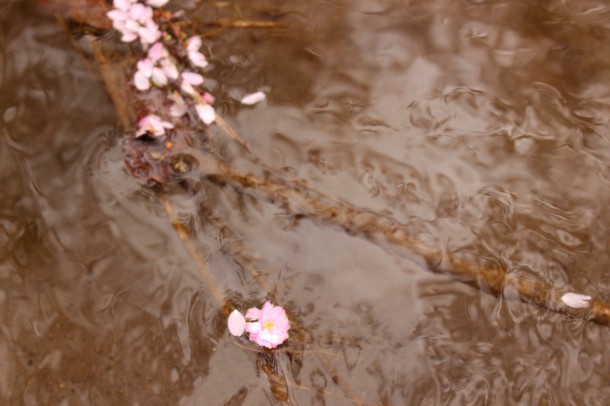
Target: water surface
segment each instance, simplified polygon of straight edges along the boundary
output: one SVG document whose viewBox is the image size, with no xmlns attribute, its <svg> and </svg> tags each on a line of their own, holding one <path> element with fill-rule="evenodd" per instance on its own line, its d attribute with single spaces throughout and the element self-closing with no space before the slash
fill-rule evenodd
<svg viewBox="0 0 610 406">
<path fill-rule="evenodd" d="M 188 190 L 172 187 L 171 198 L 194 238 L 197 250 L 233 305 L 259 305 L 268 297 L 285 306 L 301 330 L 295 331 L 287 350 L 270 355 L 227 334 L 223 309 L 210 292 L 153 191 L 139 184 L 124 169 L 121 125 L 100 78 L 77 53 L 56 20 L 25 0 L 0 7 L 0 129 L 0 399 L 7 404 L 249 405 L 268 404 L 483 404 L 608 405 L 608 328 L 515 301 L 516 292 L 507 287 L 499 299 L 442 275 L 431 274 L 421 260 L 291 214 L 268 202 L 199 177 Z M 304 179 L 315 188 L 359 207 L 396 218 L 421 239 L 442 248 L 447 255 L 459 255 L 508 269 L 509 275 L 533 275 L 552 284 L 609 299 L 608 215 L 609 187 L 610 10 L 602 1 L 359 1 L 233 2 L 229 8 L 206 2 L 185 4 L 204 32 L 213 19 L 270 19 L 284 25 L 281 29 L 223 29 L 205 40 L 213 65 L 208 83 L 218 100 L 219 110 L 265 163 L 287 179 Z M 214 129 L 209 150 L 240 170 L 259 174 L 265 171 Z M 255 107 L 241 107 L 234 100 L 261 88 L 268 93 L 268 101 Z M 265 285 L 252 276 L 253 267 L 264 274 Z M 250 251 L 245 257 L 236 246 Z"/>
</svg>

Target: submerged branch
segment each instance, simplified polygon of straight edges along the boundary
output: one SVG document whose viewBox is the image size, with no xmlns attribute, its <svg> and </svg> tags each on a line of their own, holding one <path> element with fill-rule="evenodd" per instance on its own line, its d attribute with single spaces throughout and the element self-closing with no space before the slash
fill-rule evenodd
<svg viewBox="0 0 610 406">
<path fill-rule="evenodd" d="M 208 157 L 201 157 L 208 179 L 218 184 L 232 187 L 274 204 L 294 215 L 306 218 L 321 226 L 334 226 L 350 235 L 357 236 L 404 256 L 409 257 L 414 254 L 422 258 L 431 271 L 444 274 L 482 290 L 498 295 L 502 294 L 506 287 L 513 287 L 521 301 L 534 304 L 552 311 L 563 313 L 570 316 L 582 318 L 602 324 L 610 324 L 610 304 L 594 297 L 589 308 L 577 308 L 566 305 L 560 298 L 569 291 L 565 288 L 560 288 L 532 276 L 515 275 L 500 267 L 482 266 L 473 261 L 446 254 L 441 249 L 425 243 L 408 233 L 406 226 L 387 216 L 367 210 L 359 209 L 346 202 L 340 202 L 336 199 L 329 200 L 302 184 L 270 178 L 261 179 L 249 174 L 244 174 L 231 167 Z"/>
</svg>

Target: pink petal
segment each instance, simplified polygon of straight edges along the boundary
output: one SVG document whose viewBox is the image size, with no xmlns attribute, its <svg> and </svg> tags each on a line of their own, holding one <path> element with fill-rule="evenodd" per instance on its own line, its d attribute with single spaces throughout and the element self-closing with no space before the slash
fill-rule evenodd
<svg viewBox="0 0 610 406">
<path fill-rule="evenodd" d="M 253 105 L 257 103 L 266 99 L 266 95 L 262 92 L 258 92 L 250 94 L 249 94 L 243 97 L 240 102 L 245 105 Z"/>
<path fill-rule="evenodd" d="M 201 38 L 198 36 L 194 36 L 190 38 L 189 38 L 187 42 L 187 51 L 198 51 L 200 48 L 202 44 Z"/>
<path fill-rule="evenodd" d="M 168 80 L 166 76 L 163 71 L 159 68 L 155 67 L 152 72 L 152 80 L 154 84 L 161 87 L 167 85 L 168 81 Z"/>
<path fill-rule="evenodd" d="M 230 315 L 228 319 L 228 327 L 231 334 L 235 336 L 240 336 L 245 332 L 246 321 L 244 317 L 238 310 L 234 310 Z"/>
<path fill-rule="evenodd" d="M 126 11 L 127 10 L 132 6 L 132 1 L 130 0 L 114 0 L 113 3 L 114 7 L 117 9 Z"/>
<path fill-rule="evenodd" d="M 107 16 L 114 22 L 119 21 L 123 21 L 127 20 L 128 16 L 126 12 L 122 10 L 114 9 L 108 12 L 107 11 Z"/>
<path fill-rule="evenodd" d="M 188 54 L 189 59 L 193 65 L 198 67 L 201 68 L 205 68 L 208 64 L 208 63 L 205 57 L 201 52 L 197 51 L 189 51 Z"/>
<path fill-rule="evenodd" d="M 249 320 L 259 320 L 261 314 L 261 310 L 253 307 L 253 308 L 248 309 L 246 313 L 246 318 Z"/>
<path fill-rule="evenodd" d="M 183 80 L 188 83 L 195 86 L 201 85 L 204 81 L 204 78 L 200 75 L 196 73 L 188 71 L 186 71 L 181 74 Z"/>
<path fill-rule="evenodd" d="M 167 56 L 167 52 L 165 48 L 162 43 L 158 42 L 157 42 L 149 49 L 148 54 L 148 58 L 154 62 L 155 62 L 166 56 Z"/>
<path fill-rule="evenodd" d="M 141 42 L 145 44 L 151 44 L 157 41 L 161 35 L 159 31 L 158 27 L 155 23 L 151 21 L 147 21 L 145 26 L 138 29 L 138 33 L 140 37 Z"/>
<path fill-rule="evenodd" d="M 153 69 L 154 65 L 152 61 L 147 58 L 142 60 L 138 61 L 137 65 L 138 71 L 142 72 L 146 77 L 150 77 L 152 74 Z"/>
<path fill-rule="evenodd" d="M 253 334 L 257 335 L 261 330 L 260 323 L 258 322 L 248 322 L 245 327 L 245 331 L 251 334 L 250 339 L 253 340 L 252 336 Z"/>
<path fill-rule="evenodd" d="M 190 94 L 188 95 L 193 95 L 197 94 L 197 92 L 190 83 L 183 81 L 180 86 L 181 90 L 185 93 Z"/>
<path fill-rule="evenodd" d="M 169 0 L 147 0 L 146 3 L 151 6 L 154 7 L 161 7 L 168 3 Z"/>
<path fill-rule="evenodd" d="M 122 32 L 122 36 L 121 41 L 126 42 L 131 42 L 139 37 L 138 36 L 138 35 L 132 31 L 124 30 L 125 31 L 120 31 Z"/>
<path fill-rule="evenodd" d="M 149 90 L 150 86 L 150 82 L 148 78 L 141 70 L 139 70 L 135 73 L 134 78 L 134 83 L 137 89 L 141 91 Z"/>
<path fill-rule="evenodd" d="M 209 105 L 196 104 L 195 108 L 199 117 L 206 125 L 210 125 L 211 123 L 215 121 L 216 115 L 214 109 Z"/>
<path fill-rule="evenodd" d="M 588 308 L 591 304 L 590 302 L 593 297 L 580 294 L 570 292 L 565 294 L 560 299 L 567 305 L 574 308 Z"/>
<path fill-rule="evenodd" d="M 161 67 L 163 71 L 168 78 L 173 80 L 178 78 L 179 74 L 178 70 L 175 64 L 170 61 L 171 60 L 166 59 L 162 59 L 160 63 L 161 63 Z"/>
<path fill-rule="evenodd" d="M 202 97 L 203 99 L 206 103 L 211 105 L 212 104 L 215 102 L 215 97 L 209 93 L 207 92 L 205 92 Z"/>
</svg>

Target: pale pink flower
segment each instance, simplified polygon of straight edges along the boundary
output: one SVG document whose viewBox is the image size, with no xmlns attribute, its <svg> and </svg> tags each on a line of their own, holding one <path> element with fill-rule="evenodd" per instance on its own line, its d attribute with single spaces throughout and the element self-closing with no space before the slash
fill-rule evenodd
<svg viewBox="0 0 610 406">
<path fill-rule="evenodd" d="M 268 300 L 260 310 L 256 308 L 252 308 L 247 311 L 245 316 L 248 321 L 245 326 L 245 331 L 249 333 L 249 339 L 266 348 L 274 348 L 281 344 L 289 337 L 288 332 L 290 328 L 290 324 L 283 307 L 272 305 Z"/>
<path fill-rule="evenodd" d="M 238 310 L 234 310 L 229 316 L 228 321 L 228 327 L 231 334 L 235 336 L 241 336 L 245 330 L 246 320 L 244 316 Z"/>
<path fill-rule="evenodd" d="M 262 92 L 259 92 L 261 91 L 250 94 L 249 94 L 243 97 L 240 102 L 245 105 L 253 105 L 257 103 L 266 99 L 266 95 Z"/>
<path fill-rule="evenodd" d="M 150 114 L 141 119 L 138 123 L 138 129 L 136 132 L 136 137 L 142 136 L 148 133 L 155 136 L 160 136 L 165 135 L 166 129 L 170 129 L 174 127 L 172 123 L 164 121 L 157 115 Z"/>
<path fill-rule="evenodd" d="M 205 104 L 196 104 L 195 109 L 199 117 L 202 121 L 204 124 L 209 125 L 216 120 L 216 115 L 215 111 L 212 106 Z"/>
</svg>

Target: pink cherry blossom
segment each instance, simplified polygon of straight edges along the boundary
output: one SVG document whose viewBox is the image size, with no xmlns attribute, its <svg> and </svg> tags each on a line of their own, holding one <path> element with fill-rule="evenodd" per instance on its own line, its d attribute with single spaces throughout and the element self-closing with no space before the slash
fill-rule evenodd
<svg viewBox="0 0 610 406">
<path fill-rule="evenodd" d="M 204 124 L 209 125 L 213 122 L 214 122 L 216 118 L 216 114 L 215 111 L 212 106 L 205 104 L 196 104 L 195 109 L 199 117 L 202 121 Z"/>
<path fill-rule="evenodd" d="M 155 136 L 160 136 L 165 135 L 166 129 L 170 129 L 174 127 L 172 123 L 164 121 L 158 116 L 153 114 L 149 114 L 143 118 L 138 122 L 138 129 L 136 132 L 136 137 L 139 137 L 149 133 Z"/>
<path fill-rule="evenodd" d="M 114 9 L 106 14 L 113 22 L 113 27 L 122 34 L 122 41 L 127 42 L 131 42 L 139 37 L 141 42 L 146 45 L 154 43 L 161 36 L 157 25 L 153 20 L 153 12 L 151 8 L 140 3 L 129 0 L 114 0 Z"/>
<path fill-rule="evenodd" d="M 245 326 L 245 331 L 249 333 L 249 339 L 266 348 L 275 348 L 282 343 L 289 337 L 288 332 L 290 328 L 290 324 L 283 307 L 272 305 L 268 300 L 260 310 L 256 308 L 249 309 L 246 314 L 246 319 L 251 321 L 248 321 Z"/>
</svg>

